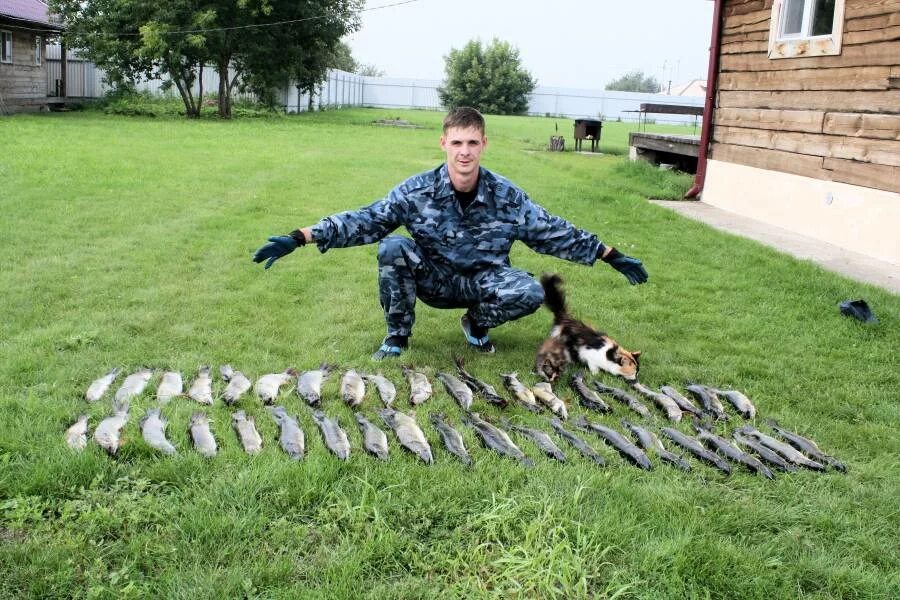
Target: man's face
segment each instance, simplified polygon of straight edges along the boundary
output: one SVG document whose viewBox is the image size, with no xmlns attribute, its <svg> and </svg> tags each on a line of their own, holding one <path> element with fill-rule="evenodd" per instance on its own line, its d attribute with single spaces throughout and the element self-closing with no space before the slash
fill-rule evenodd
<svg viewBox="0 0 900 600">
<path fill-rule="evenodd" d="M 480 130 L 473 128 L 464 128 L 452 127 L 447 130 L 440 140 L 441 148 L 446 152 L 448 168 L 451 172 L 462 176 L 466 176 L 478 171 L 481 154 L 487 143 L 487 139 Z"/>
</svg>

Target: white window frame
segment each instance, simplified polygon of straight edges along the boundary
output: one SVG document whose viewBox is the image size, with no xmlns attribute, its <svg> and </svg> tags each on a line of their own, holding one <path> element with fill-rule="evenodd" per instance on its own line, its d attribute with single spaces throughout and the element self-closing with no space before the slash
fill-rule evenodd
<svg viewBox="0 0 900 600">
<path fill-rule="evenodd" d="M 13 36 L 11 31 L 7 30 L 0 30 L 0 62 L 5 63 L 13 63 Z"/>
<path fill-rule="evenodd" d="M 35 35 L 34 62 L 35 66 L 42 66 L 43 50 L 43 40 L 41 35 Z"/>
<path fill-rule="evenodd" d="M 804 0 L 804 15 L 800 34 L 782 35 L 786 0 L 775 0 L 773 3 L 770 21 L 768 58 L 776 59 L 837 55 L 841 53 L 842 36 L 844 24 L 844 12 L 845 0 L 835 0 L 834 15 L 831 34 L 813 36 L 804 32 L 809 32 L 811 27 L 812 9 L 816 0 Z"/>
</svg>

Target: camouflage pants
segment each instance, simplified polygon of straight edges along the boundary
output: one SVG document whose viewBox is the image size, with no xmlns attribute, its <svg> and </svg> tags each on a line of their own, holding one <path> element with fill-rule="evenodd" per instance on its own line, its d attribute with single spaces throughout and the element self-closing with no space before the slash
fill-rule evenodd
<svg viewBox="0 0 900 600">
<path fill-rule="evenodd" d="M 543 291 L 539 283 L 528 273 L 511 267 L 499 267 L 465 275 L 451 271 L 430 261 L 412 239 L 399 236 L 388 236 L 379 243 L 378 252 L 380 301 L 384 311 L 388 335 L 410 336 L 415 320 L 415 306 L 417 297 L 430 306 L 438 308 L 466 308 L 473 321 L 486 329 L 534 313 L 543 303 Z"/>
</svg>

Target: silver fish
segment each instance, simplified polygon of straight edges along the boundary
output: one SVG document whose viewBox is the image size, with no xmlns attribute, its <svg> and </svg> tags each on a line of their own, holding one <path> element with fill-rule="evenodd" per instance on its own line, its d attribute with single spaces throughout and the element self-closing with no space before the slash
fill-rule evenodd
<svg viewBox="0 0 900 600">
<path fill-rule="evenodd" d="M 636 440 L 638 445 L 647 452 L 654 452 L 664 461 L 669 463 L 685 471 L 692 471 L 691 464 L 681 457 L 667 450 L 657 436 L 650 430 L 623 419 L 620 421 L 624 427 L 630 431 Z"/>
<path fill-rule="evenodd" d="M 388 408 L 377 411 L 386 424 L 393 429 L 398 441 L 406 448 L 427 464 L 433 464 L 433 456 L 429 443 L 413 417 L 392 409 Z"/>
<path fill-rule="evenodd" d="M 255 392 L 265 405 L 273 404 L 280 392 L 280 388 L 292 380 L 297 374 L 295 370 L 290 368 L 281 373 L 272 373 L 261 376 L 255 383 Z"/>
<path fill-rule="evenodd" d="M 774 479 L 773 473 L 763 464 L 753 456 L 736 447 L 727 440 L 700 425 L 698 420 L 695 419 L 694 424 L 695 431 L 697 432 L 697 438 L 711 450 L 718 452 L 733 462 L 743 465 L 753 472 L 758 473 L 769 479 Z"/>
<path fill-rule="evenodd" d="M 444 386 L 450 396 L 466 411 L 470 409 L 474 400 L 473 391 L 464 383 L 451 374 L 440 372 L 437 376 Z"/>
<path fill-rule="evenodd" d="M 645 452 L 626 438 L 620 433 L 613 429 L 600 424 L 589 422 L 582 414 L 573 424 L 587 431 L 592 431 L 596 434 L 608 444 L 618 451 L 621 456 L 639 468 L 646 470 L 652 470 L 652 465 Z"/>
<path fill-rule="evenodd" d="M 161 415 L 161 410 L 158 408 L 149 408 L 147 412 L 140 422 L 142 437 L 149 446 L 167 455 L 171 455 L 176 453 L 176 449 L 166 437 L 165 432 L 167 422 Z"/>
<path fill-rule="evenodd" d="M 527 387 L 519 381 L 516 372 L 500 374 L 504 385 L 513 395 L 523 407 L 532 412 L 542 412 L 542 409 L 538 403 L 532 390 Z"/>
<path fill-rule="evenodd" d="M 568 412 L 565 404 L 553 391 L 550 382 L 538 382 L 532 388 L 535 398 L 550 410 L 554 414 L 564 420 L 568 419 Z"/>
<path fill-rule="evenodd" d="M 371 422 L 361 413 L 358 412 L 354 414 L 363 438 L 363 448 L 381 460 L 386 461 L 389 459 L 389 452 L 387 436 L 383 431 Z"/>
<path fill-rule="evenodd" d="M 114 368 L 103 376 L 93 381 L 85 393 L 85 399 L 89 402 L 94 402 L 100 399 L 106 392 L 120 372 L 120 368 Z"/>
<path fill-rule="evenodd" d="M 841 462 L 835 458 L 824 453 L 813 440 L 791 431 L 784 429 L 774 419 L 767 419 L 766 422 L 776 433 L 780 437 L 802 452 L 808 455 L 813 459 L 821 463 L 826 463 L 839 471 L 846 472 L 846 466 Z"/>
<path fill-rule="evenodd" d="M 651 413 L 647 407 L 633 396 L 625 391 L 611 386 L 607 386 L 595 380 L 592 383 L 595 389 L 602 394 L 606 394 L 611 396 L 618 401 L 624 404 L 633 411 L 643 417 L 647 418 L 651 418 Z"/>
<path fill-rule="evenodd" d="M 75 450 L 83 450 L 86 446 L 87 442 L 88 420 L 88 415 L 81 415 L 74 424 L 67 429 L 65 436 L 66 442 L 69 447 Z"/>
<path fill-rule="evenodd" d="M 683 412 L 687 412 L 699 418 L 703 418 L 703 411 L 692 402 L 673 387 L 669 386 L 662 386 L 660 389 L 661 392 L 671 398 Z"/>
<path fill-rule="evenodd" d="M 549 435 L 541 430 L 515 425 L 505 418 L 501 418 L 501 424 L 504 429 L 513 431 L 529 439 L 543 452 L 548 456 L 560 462 L 566 462 L 566 455 L 553 441 Z"/>
<path fill-rule="evenodd" d="M 395 385 L 390 380 L 386 378 L 380 373 L 373 375 L 361 374 L 363 380 L 374 384 L 378 392 L 380 398 L 385 407 L 390 408 L 395 400 L 397 393 Z"/>
<path fill-rule="evenodd" d="M 502 455 L 507 456 L 519 461 L 522 465 L 530 467 L 535 465 L 515 444 L 503 430 L 482 419 L 478 413 L 465 413 L 462 418 L 463 422 L 472 427 L 481 439 L 484 446 Z"/>
<path fill-rule="evenodd" d="M 466 466 L 471 466 L 472 460 L 466 448 L 461 434 L 445 420 L 444 413 L 431 413 L 430 419 L 441 438 L 447 450 L 459 458 Z"/>
<path fill-rule="evenodd" d="M 357 407 L 363 402 L 365 395 L 365 384 L 362 378 L 357 371 L 351 369 L 346 371 L 341 381 L 340 388 L 340 392 L 343 399 L 351 408 Z"/>
<path fill-rule="evenodd" d="M 205 457 L 211 458 L 217 455 L 217 443 L 211 431 L 209 418 L 205 413 L 199 412 L 194 412 L 191 418 L 189 426 L 189 430 L 194 446 L 198 453 Z"/>
<path fill-rule="evenodd" d="M 728 420 L 729 418 L 725 412 L 721 402 L 715 392 L 706 386 L 696 384 L 686 385 L 685 389 L 702 405 L 703 411 L 713 416 L 717 420 Z"/>
<path fill-rule="evenodd" d="M 320 406 L 322 384 L 329 376 L 333 367 L 324 363 L 322 363 L 318 369 L 307 371 L 301 374 L 298 378 L 296 388 L 297 394 L 309 405 L 315 407 Z"/>
<path fill-rule="evenodd" d="M 709 451 L 696 439 L 672 428 L 665 427 L 661 429 L 662 433 L 671 440 L 700 459 L 712 465 L 727 475 L 730 475 L 732 470 L 728 462 L 723 459 L 719 455 Z"/>
<path fill-rule="evenodd" d="M 258 454 L 262 449 L 262 439 L 255 426 L 255 420 L 253 416 L 247 416 L 243 409 L 232 413 L 232 423 L 240 441 L 242 446 L 247 454 Z"/>
<path fill-rule="evenodd" d="M 426 375 L 407 367 L 402 367 L 402 371 L 408 382 L 410 389 L 410 396 L 409 400 L 410 404 L 415 405 L 421 404 L 430 398 L 433 392 L 431 384 Z"/>
<path fill-rule="evenodd" d="M 756 407 L 748 397 L 740 391 L 734 390 L 722 390 L 714 388 L 709 388 L 716 394 L 726 398 L 744 419 L 754 419 L 756 415 L 757 411 Z"/>
<path fill-rule="evenodd" d="M 305 436 L 296 419 L 288 414 L 284 406 L 267 407 L 280 428 L 279 440 L 282 447 L 289 457 L 295 460 L 299 460 L 303 458 L 305 453 Z"/>
<path fill-rule="evenodd" d="M 824 471 L 825 467 L 820 463 L 810 459 L 792 446 L 765 434 L 748 425 L 746 425 L 737 429 L 736 432 L 755 439 L 764 446 L 776 452 L 781 455 L 790 462 L 794 464 L 818 471 Z"/>
<path fill-rule="evenodd" d="M 796 472 L 798 467 L 786 460 L 779 454 L 763 445 L 756 439 L 743 436 L 735 430 L 732 435 L 733 439 L 740 445 L 750 449 L 758 455 L 761 460 L 783 471 L 790 472 Z"/>
<path fill-rule="evenodd" d="M 188 391 L 188 396 L 199 403 L 206 405 L 213 405 L 212 388 L 212 380 L 211 371 L 209 366 L 201 366 L 198 372 L 198 376 L 192 383 Z"/>
<path fill-rule="evenodd" d="M 608 405 L 592 390 L 587 386 L 581 373 L 574 373 L 570 379 L 570 385 L 575 393 L 581 405 L 588 409 L 603 413 L 608 413 L 612 412 L 612 408 Z"/>
<path fill-rule="evenodd" d="M 665 412 L 667 417 L 670 421 L 677 422 L 681 421 L 682 417 L 682 411 L 676 402 L 669 396 L 655 391 L 636 381 L 631 383 L 632 387 L 639 393 L 645 397 L 651 400 Z"/>
<path fill-rule="evenodd" d="M 550 424 L 557 433 L 559 435 L 575 448 L 586 458 L 590 460 L 599 466 L 606 466 L 606 460 L 583 440 L 574 434 L 567 430 L 559 419 L 555 417 L 550 419 Z"/>
<path fill-rule="evenodd" d="M 156 395 L 157 399 L 160 404 L 166 404 L 173 398 L 183 393 L 183 381 L 180 373 L 171 371 L 163 373 L 160 383 L 157 388 Z"/>
<path fill-rule="evenodd" d="M 241 371 L 236 371 L 229 365 L 222 365 L 220 368 L 220 374 L 225 382 L 228 384 L 222 394 L 222 399 L 225 404 L 231 405 L 238 401 L 240 397 L 252 388 L 252 383 Z"/>
<path fill-rule="evenodd" d="M 141 394 L 152 376 L 152 370 L 143 368 L 127 376 L 120 387 L 117 391 L 114 398 L 114 405 L 120 405 L 124 402 Z"/>
<path fill-rule="evenodd" d="M 313 418 L 319 428 L 327 447 L 341 460 L 348 460 L 351 450 L 348 438 L 345 431 L 341 428 L 338 421 L 330 419 L 321 411 L 316 410 L 313 414 Z"/>
<path fill-rule="evenodd" d="M 96 443 L 106 450 L 111 455 L 115 455 L 121 444 L 121 431 L 126 424 L 129 418 L 128 412 L 129 408 L 129 404 L 127 400 L 119 404 L 114 405 L 114 414 L 102 420 L 95 430 L 93 436 Z"/>
</svg>

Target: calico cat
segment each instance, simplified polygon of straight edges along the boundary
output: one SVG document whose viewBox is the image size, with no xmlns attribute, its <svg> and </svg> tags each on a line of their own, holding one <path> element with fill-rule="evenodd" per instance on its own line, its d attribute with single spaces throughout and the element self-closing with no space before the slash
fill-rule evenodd
<svg viewBox="0 0 900 600">
<path fill-rule="evenodd" d="M 607 335 L 572 317 L 567 310 L 561 277 L 556 274 L 545 274 L 540 278 L 545 295 L 545 304 L 554 315 L 554 324 L 547 339 L 542 343 L 537 352 L 535 368 L 538 375 L 549 381 L 554 381 L 573 360 L 582 363 L 594 374 L 601 370 L 622 377 L 628 381 L 636 381 L 639 368 L 640 351 L 629 352 Z"/>
</svg>

